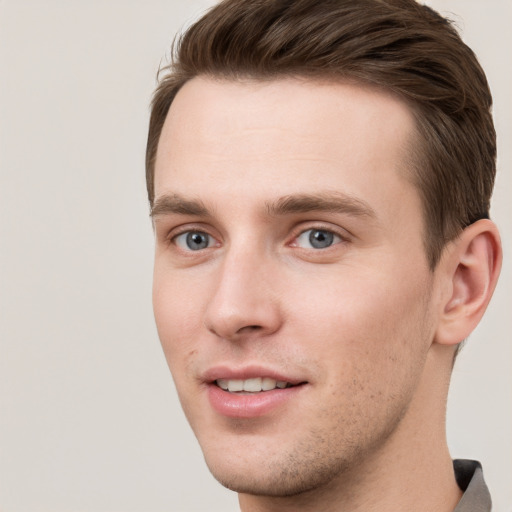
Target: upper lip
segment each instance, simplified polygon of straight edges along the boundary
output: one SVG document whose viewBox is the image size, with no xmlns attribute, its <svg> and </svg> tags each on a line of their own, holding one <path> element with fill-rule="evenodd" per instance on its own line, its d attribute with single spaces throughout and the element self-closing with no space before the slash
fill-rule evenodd
<svg viewBox="0 0 512 512">
<path fill-rule="evenodd" d="M 206 383 L 211 383 L 219 379 L 234 380 L 245 380 L 260 377 L 265 377 L 280 381 L 289 383 L 293 385 L 303 383 L 307 380 L 303 378 L 291 375 L 268 367 L 256 365 L 252 365 L 240 367 L 236 367 L 229 365 L 219 365 L 210 368 L 203 373 L 202 378 Z"/>
</svg>

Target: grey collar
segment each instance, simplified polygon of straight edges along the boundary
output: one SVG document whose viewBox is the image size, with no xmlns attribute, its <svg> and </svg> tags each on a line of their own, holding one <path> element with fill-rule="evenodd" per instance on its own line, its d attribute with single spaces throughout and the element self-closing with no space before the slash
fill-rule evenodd
<svg viewBox="0 0 512 512">
<path fill-rule="evenodd" d="M 464 494 L 453 512 L 491 512 L 492 504 L 489 491 L 483 477 L 482 466 L 478 461 L 455 459 L 453 463 L 457 483 Z"/>
</svg>

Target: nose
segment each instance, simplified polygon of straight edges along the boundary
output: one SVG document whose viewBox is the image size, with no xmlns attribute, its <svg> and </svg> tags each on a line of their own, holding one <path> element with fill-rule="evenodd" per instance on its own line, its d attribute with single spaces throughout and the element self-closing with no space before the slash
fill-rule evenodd
<svg viewBox="0 0 512 512">
<path fill-rule="evenodd" d="M 248 250 L 229 253 L 224 259 L 219 269 L 212 296 L 207 307 L 205 317 L 205 324 L 208 330 L 220 338 L 232 341 L 240 341 L 245 338 L 262 337 L 268 336 L 279 330 L 282 322 L 282 317 L 278 300 L 279 293 L 276 288 L 277 283 L 275 266 L 262 255 Z"/>
</svg>

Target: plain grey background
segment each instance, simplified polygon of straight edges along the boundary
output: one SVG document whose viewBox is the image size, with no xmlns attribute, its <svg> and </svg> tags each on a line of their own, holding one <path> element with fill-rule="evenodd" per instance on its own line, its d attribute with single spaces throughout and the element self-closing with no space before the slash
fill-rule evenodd
<svg viewBox="0 0 512 512">
<path fill-rule="evenodd" d="M 237 497 L 212 480 L 180 409 L 155 330 L 151 309 L 152 235 L 145 194 L 144 157 L 149 101 L 160 61 L 165 59 L 175 32 L 213 3 L 205 0 L 83 0 L 0 0 L 0 316 L 0 512 L 86 512 L 237 511 Z M 495 117 L 499 138 L 499 170 L 492 212 L 504 239 L 505 263 L 498 289 L 486 317 L 468 343 L 455 367 L 448 414 L 448 437 L 453 456 L 481 459 L 497 511 L 512 511 L 512 381 L 511 308 L 512 181 L 511 177 L 512 3 L 508 0 L 431 0 L 429 4 L 452 16 L 486 69 L 495 100 Z"/>
</svg>

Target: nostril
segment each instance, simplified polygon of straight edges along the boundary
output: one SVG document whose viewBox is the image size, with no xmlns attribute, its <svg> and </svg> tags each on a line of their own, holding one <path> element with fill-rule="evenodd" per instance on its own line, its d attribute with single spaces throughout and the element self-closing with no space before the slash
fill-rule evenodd
<svg viewBox="0 0 512 512">
<path fill-rule="evenodd" d="M 249 325 L 243 327 L 236 332 L 240 333 L 245 332 L 257 331 L 262 329 L 262 326 L 258 325 Z"/>
</svg>

